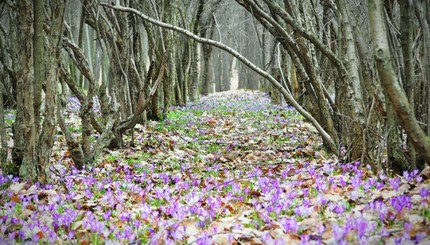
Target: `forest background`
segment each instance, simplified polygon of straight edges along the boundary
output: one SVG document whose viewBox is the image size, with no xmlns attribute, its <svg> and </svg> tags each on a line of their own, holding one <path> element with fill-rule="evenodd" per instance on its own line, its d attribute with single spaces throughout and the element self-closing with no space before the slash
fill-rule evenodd
<svg viewBox="0 0 430 245">
<path fill-rule="evenodd" d="M 0 242 L 11 243 L 35 242 L 96 244 L 109 242 L 153 244 L 197 243 L 310 244 L 372 243 L 428 244 L 430 235 L 430 169 L 425 167 L 430 163 L 430 2 L 425 0 L 311 0 L 307 1 L 293 0 L 117 0 L 113 2 L 94 0 L 70 0 L 65 2 L 52 0 L 0 0 Z M 237 87 L 241 92 L 226 92 Z"/>
<path fill-rule="evenodd" d="M 375 172 L 384 173 L 422 168 L 430 161 L 430 27 L 429 1 L 355 1 L 343 0 L 287 1 L 251 0 L 117 1 L 114 5 L 97 1 L 69 1 L 65 4 L 55 1 L 37 0 L 32 1 L 1 1 L 0 50 L 0 103 L 1 162 L 3 172 L 43 182 L 49 179 L 50 160 L 58 126 L 65 137 L 70 155 L 77 168 L 94 163 L 105 148 L 113 149 L 125 147 L 124 136 L 146 120 L 163 120 L 170 107 L 198 100 L 199 96 L 230 89 L 232 73 L 238 72 L 238 89 L 249 89 L 270 92 L 273 104 L 284 100 L 291 105 L 315 127 L 323 139 L 325 149 L 337 156 L 341 162 L 359 161 L 370 165 Z M 77 98 L 81 104 L 79 136 L 73 137 L 62 112 L 71 96 Z M 17 114 L 13 120 L 4 116 L 8 110 L 14 110 Z"/>
</svg>

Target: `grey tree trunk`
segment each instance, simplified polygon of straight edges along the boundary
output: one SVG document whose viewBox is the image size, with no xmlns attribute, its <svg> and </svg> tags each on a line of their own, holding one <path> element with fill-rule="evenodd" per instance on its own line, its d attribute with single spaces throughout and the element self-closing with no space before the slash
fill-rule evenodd
<svg viewBox="0 0 430 245">
<path fill-rule="evenodd" d="M 19 170 L 19 176 L 33 180 L 36 180 L 39 174 L 37 169 L 36 148 L 36 129 L 35 125 L 33 76 L 32 41 L 33 27 L 27 23 L 32 23 L 32 6 L 29 0 L 18 1 L 17 6 L 19 10 L 16 14 L 17 18 L 16 29 L 18 43 L 17 51 L 18 63 L 15 68 L 20 71 L 17 81 L 17 94 L 16 119 L 14 125 L 14 162 L 17 166 Z"/>
<path fill-rule="evenodd" d="M 199 64 L 198 43 L 192 39 L 191 44 L 191 48 L 190 52 L 192 53 L 191 57 L 191 74 L 189 78 L 188 85 L 188 89 L 190 101 L 192 101 L 192 102 L 196 100 L 198 96 L 198 92 L 199 70 Z M 201 24 L 204 5 L 205 0 L 199 0 L 198 7 L 195 19 L 193 25 L 194 25 L 193 30 L 193 31 L 195 35 L 199 35 L 200 33 L 200 28 Z"/>
<path fill-rule="evenodd" d="M 345 94 L 337 93 L 338 97 L 346 97 L 347 106 L 341 112 L 353 119 L 349 121 L 343 120 L 345 128 L 343 136 L 345 145 L 351 146 L 350 158 L 354 161 L 358 159 L 364 160 L 363 158 L 366 154 L 366 144 L 363 130 L 364 122 L 364 116 L 362 90 L 358 66 L 360 65 L 356 55 L 355 40 L 353 33 L 352 24 L 350 18 L 349 4 L 344 0 L 338 0 L 337 3 L 341 18 L 341 27 L 344 40 L 345 49 L 343 58 L 347 71 L 346 77 L 342 77 L 340 81 L 342 83 L 346 83 Z M 365 162 L 370 162 L 367 158 Z"/>
<path fill-rule="evenodd" d="M 51 28 L 47 33 L 48 39 L 47 59 L 44 63 L 45 56 L 39 57 L 37 62 L 46 64 L 45 71 L 46 71 L 45 84 L 45 95 L 44 116 L 42 126 L 38 134 L 36 150 L 37 148 L 37 159 L 39 175 L 38 180 L 43 183 L 49 179 L 50 173 L 50 161 L 52 149 L 54 143 L 57 124 L 57 109 L 59 70 L 59 65 L 61 62 L 61 46 L 63 23 L 65 8 L 64 4 L 56 2 L 51 2 L 48 11 L 50 18 L 48 23 Z M 35 52 L 34 60 L 37 61 L 37 53 Z M 39 111 L 40 107 L 35 109 Z"/>
<path fill-rule="evenodd" d="M 430 4 L 426 1 L 414 1 L 415 5 L 415 11 L 418 18 L 421 29 L 423 33 L 423 45 L 424 53 L 423 58 L 424 74 L 424 79 L 427 86 L 427 136 L 430 137 L 430 98 L 429 100 L 430 94 L 430 26 L 429 24 L 430 20 L 430 16 L 428 13 L 426 17 L 425 9 L 430 9 Z"/>
<path fill-rule="evenodd" d="M 416 115 L 415 114 L 415 86 L 416 88 L 415 80 L 414 65 L 413 42 L 413 23 L 414 19 L 412 2 L 408 1 L 399 1 L 400 9 L 402 9 L 401 13 L 400 28 L 401 35 L 400 39 L 401 43 L 403 60 L 402 68 L 403 68 L 402 74 L 402 78 L 403 86 L 409 102 L 411 106 L 412 114 Z M 416 158 L 416 153 L 414 148 L 411 143 L 408 137 L 408 146 L 410 150 L 411 165 L 411 169 L 417 169 Z"/>
</svg>

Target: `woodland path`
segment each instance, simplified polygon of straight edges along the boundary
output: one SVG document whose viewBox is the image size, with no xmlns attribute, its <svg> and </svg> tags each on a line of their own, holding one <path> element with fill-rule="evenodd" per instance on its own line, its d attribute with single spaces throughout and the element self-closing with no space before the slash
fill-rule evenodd
<svg viewBox="0 0 430 245">
<path fill-rule="evenodd" d="M 414 172 L 393 178 L 373 175 L 370 170 L 358 163 L 341 164 L 321 149 L 321 141 L 315 130 L 289 106 L 272 106 L 267 95 L 257 92 L 236 91 L 211 95 L 184 108 L 174 108 L 167 113 L 167 119 L 162 122 L 151 122 L 135 129 L 135 146 L 115 151 L 105 152 L 96 165 L 77 172 L 63 148 L 65 143 L 60 135 L 53 161 L 57 183 L 45 186 L 35 185 L 6 177 L 1 178 L 2 190 L 1 194 L 0 235 L 6 241 L 40 240 L 52 243 L 100 244 L 104 243 L 141 244 L 338 244 L 413 243 L 429 244 L 430 201 L 429 196 L 430 182 Z M 75 106 L 68 106 L 72 116 Z"/>
</svg>

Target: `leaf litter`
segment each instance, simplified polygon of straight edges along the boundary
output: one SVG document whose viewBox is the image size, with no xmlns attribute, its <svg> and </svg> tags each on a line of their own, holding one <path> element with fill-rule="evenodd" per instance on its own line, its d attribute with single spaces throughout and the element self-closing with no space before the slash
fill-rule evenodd
<svg viewBox="0 0 430 245">
<path fill-rule="evenodd" d="M 54 184 L 44 185 L 24 181 L 12 176 L 0 176 L 0 243 L 99 244 L 345 244 L 430 244 L 430 183 L 429 176 L 414 171 L 391 177 L 376 175 L 367 167 L 358 162 L 343 164 L 323 150 L 321 140 L 314 128 L 288 105 L 274 106 L 265 94 L 240 91 L 209 95 L 186 107 L 171 108 L 163 122 L 150 122 L 136 127 L 134 146 L 115 151 L 105 151 L 95 166 L 88 166 L 81 171 L 76 170 L 68 155 L 61 134 L 57 139 L 53 163 Z M 68 123 L 78 127 L 77 113 L 79 106 L 71 100 Z"/>
</svg>

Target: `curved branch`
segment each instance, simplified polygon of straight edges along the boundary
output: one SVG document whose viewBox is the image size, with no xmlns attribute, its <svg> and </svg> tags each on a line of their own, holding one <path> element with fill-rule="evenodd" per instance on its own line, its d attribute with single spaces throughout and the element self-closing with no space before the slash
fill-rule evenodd
<svg viewBox="0 0 430 245">
<path fill-rule="evenodd" d="M 336 145 L 331 137 L 322 127 L 312 115 L 302 107 L 286 89 L 273 77 L 268 73 L 258 67 L 243 56 L 238 52 L 230 47 L 222 43 L 209 39 L 200 37 L 185 29 L 169 24 L 156 20 L 150 17 L 135 9 L 116 5 L 115 6 L 105 3 L 101 3 L 102 6 L 117 10 L 118 11 L 126 12 L 134 14 L 138 16 L 144 20 L 149 22 L 160 27 L 178 32 L 183 34 L 191 38 L 200 43 L 210 45 L 216 47 L 225 51 L 232 55 L 255 72 L 270 81 L 284 96 L 293 107 L 314 126 L 323 138 L 328 144 L 331 151 L 337 155 L 340 155 Z"/>
</svg>

